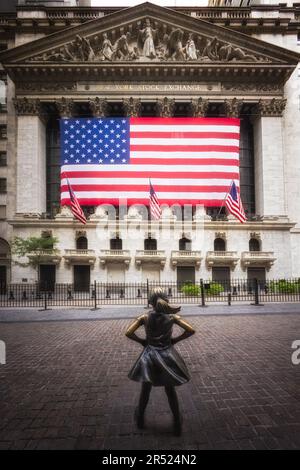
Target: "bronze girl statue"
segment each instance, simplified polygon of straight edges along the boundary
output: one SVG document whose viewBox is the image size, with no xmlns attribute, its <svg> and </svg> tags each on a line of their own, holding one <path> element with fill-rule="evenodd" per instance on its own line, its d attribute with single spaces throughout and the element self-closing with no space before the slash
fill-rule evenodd
<svg viewBox="0 0 300 470">
<path fill-rule="evenodd" d="M 189 381 L 190 377 L 186 366 L 183 359 L 173 346 L 176 343 L 190 336 L 196 332 L 191 325 L 177 314 L 181 307 L 171 306 L 166 295 L 161 288 L 156 288 L 150 293 L 149 302 L 154 308 L 146 314 L 139 316 L 128 328 L 126 332 L 127 337 L 142 344 L 145 348 L 127 376 L 134 381 L 142 382 L 141 392 L 138 406 L 135 411 L 135 417 L 138 428 L 144 428 L 144 414 L 149 398 L 152 386 L 164 386 L 170 407 L 173 414 L 174 422 L 174 435 L 181 435 L 182 419 L 179 409 L 178 401 L 175 387 L 183 384 Z M 180 326 L 185 331 L 179 336 L 172 338 L 172 332 L 174 323 Z M 139 338 L 134 332 L 142 325 L 145 325 L 146 339 Z"/>
</svg>

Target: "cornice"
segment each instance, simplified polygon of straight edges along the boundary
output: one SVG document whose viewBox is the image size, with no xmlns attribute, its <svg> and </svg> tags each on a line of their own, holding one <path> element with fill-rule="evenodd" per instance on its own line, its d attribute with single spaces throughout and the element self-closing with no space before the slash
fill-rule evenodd
<svg viewBox="0 0 300 470">
<path fill-rule="evenodd" d="M 10 64 L 6 66 L 6 70 L 14 81 L 19 83 L 41 81 L 45 84 L 52 81 L 56 82 L 53 91 L 62 92 L 61 88 L 66 82 L 66 89 L 75 90 L 74 81 L 97 81 L 101 75 L 101 81 L 132 80 L 153 82 L 157 80 L 173 82 L 185 80 L 185 82 L 202 81 L 214 82 L 218 81 L 250 85 L 257 81 L 263 86 L 272 84 L 283 85 L 294 70 L 294 65 L 277 64 L 239 63 L 216 62 L 206 63 L 177 62 L 155 63 L 137 63 L 126 61 L 120 61 L 116 63 L 76 63 L 58 64 L 50 63 Z"/>
<path fill-rule="evenodd" d="M 300 6 L 296 2 L 294 6 L 288 7 L 283 4 L 273 5 L 257 5 L 246 7 L 230 7 L 226 6 L 218 7 L 170 7 L 171 10 L 199 19 L 204 19 L 214 24 L 229 27 L 250 34 L 254 32 L 261 33 L 269 32 L 278 33 L 286 33 L 300 31 Z M 92 19 L 123 11 L 126 8 L 118 7 L 53 7 L 41 6 L 21 6 L 17 7 L 17 11 L 24 15 L 24 11 L 28 14 L 32 11 L 32 17 L 23 17 L 19 15 L 18 19 L 15 12 L 5 12 L 1 14 L 2 21 L 1 26 L 4 31 L 12 31 L 18 28 L 18 32 L 45 32 L 49 33 L 60 30 L 64 28 L 81 24 Z M 256 13 L 270 13 L 270 17 L 256 17 Z M 44 15 L 40 17 L 34 17 L 35 12 L 43 12 Z"/>
<path fill-rule="evenodd" d="M 207 220 L 199 222 L 203 224 L 205 230 L 222 231 L 234 230 L 247 232 L 248 231 L 260 231 L 264 230 L 273 231 L 289 231 L 295 227 L 296 223 L 289 222 L 273 221 L 268 220 L 248 222 L 241 224 L 237 221 L 210 221 Z M 39 228 L 42 230 L 48 229 L 63 228 L 72 230 L 76 229 L 79 230 L 83 226 L 78 222 L 71 218 L 65 220 L 30 218 L 23 218 L 20 217 L 7 220 L 7 223 L 15 227 Z M 142 221 L 133 219 L 129 221 L 122 221 L 110 222 L 96 219 L 94 220 L 88 220 L 84 230 L 99 228 L 111 230 L 117 226 L 119 230 L 132 229 L 133 226 L 138 226 L 143 230 L 148 230 L 150 225 L 147 221 Z M 169 228 L 172 230 L 182 230 L 182 221 L 155 221 L 151 223 L 151 228 L 160 229 Z M 188 230 L 194 230 L 196 227 L 196 222 L 185 222 L 185 228 Z"/>
</svg>

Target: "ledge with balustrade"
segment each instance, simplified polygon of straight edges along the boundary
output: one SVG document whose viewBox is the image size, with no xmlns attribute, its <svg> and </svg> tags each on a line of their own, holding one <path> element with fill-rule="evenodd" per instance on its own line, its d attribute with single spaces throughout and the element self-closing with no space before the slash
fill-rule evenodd
<svg viewBox="0 0 300 470">
<path fill-rule="evenodd" d="M 196 267 L 197 268 L 199 268 L 201 263 L 202 258 L 201 255 L 201 251 L 187 250 L 181 250 L 177 251 L 173 250 L 171 253 L 171 264 L 174 269 L 177 266 L 182 264 L 187 265 L 192 265 Z"/>
<path fill-rule="evenodd" d="M 130 254 L 130 250 L 121 250 L 113 249 L 111 250 L 100 250 L 100 264 L 104 267 L 107 262 L 123 262 L 127 267 L 130 263 L 131 258 Z"/>
<path fill-rule="evenodd" d="M 247 252 L 242 252 L 241 255 L 241 265 L 245 268 L 253 266 L 259 266 L 266 267 L 268 270 L 273 265 L 276 260 L 276 257 L 274 256 L 274 252 L 253 251 L 249 251 Z"/>
<path fill-rule="evenodd" d="M 209 269 L 210 268 L 214 266 L 231 266 L 232 268 L 236 266 L 239 260 L 239 256 L 237 252 L 238 251 L 208 251 L 206 257 L 206 263 Z"/>
<path fill-rule="evenodd" d="M 61 260 L 61 254 L 60 250 L 56 249 L 46 249 L 42 250 L 35 250 L 34 252 L 30 252 L 26 255 L 32 262 L 33 260 L 37 263 L 59 264 Z"/>
<path fill-rule="evenodd" d="M 140 267 L 142 263 L 159 263 L 161 267 L 165 267 L 164 266 L 166 262 L 166 255 L 164 250 L 136 250 L 135 258 L 135 262 L 137 267 Z"/>
<path fill-rule="evenodd" d="M 92 265 L 94 264 L 96 259 L 95 250 L 89 249 L 65 249 L 64 257 L 66 264 L 83 263 Z"/>
</svg>

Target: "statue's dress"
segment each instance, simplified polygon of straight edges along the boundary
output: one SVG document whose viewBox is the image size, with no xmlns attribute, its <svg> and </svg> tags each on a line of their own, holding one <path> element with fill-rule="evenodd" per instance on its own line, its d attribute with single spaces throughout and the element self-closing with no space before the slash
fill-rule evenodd
<svg viewBox="0 0 300 470">
<path fill-rule="evenodd" d="M 152 34 L 152 30 L 151 27 L 146 27 L 144 31 L 145 39 L 144 45 L 143 48 L 143 54 L 145 57 L 149 57 L 151 58 L 156 56 L 155 48 Z"/>
<path fill-rule="evenodd" d="M 151 383 L 154 386 L 176 386 L 184 384 L 190 380 L 190 376 L 185 363 L 181 356 L 171 344 L 172 331 L 175 320 L 173 315 L 152 311 L 144 317 L 147 344 L 128 375 L 129 378 L 135 381 Z"/>
</svg>

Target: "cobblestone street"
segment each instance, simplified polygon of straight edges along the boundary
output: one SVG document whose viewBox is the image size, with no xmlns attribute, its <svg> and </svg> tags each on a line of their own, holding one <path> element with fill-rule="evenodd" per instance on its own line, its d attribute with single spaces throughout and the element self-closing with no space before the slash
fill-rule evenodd
<svg viewBox="0 0 300 470">
<path fill-rule="evenodd" d="M 146 429 L 141 431 L 137 429 L 133 419 L 133 412 L 137 402 L 140 385 L 127 379 L 127 373 L 141 350 L 141 346 L 128 340 L 123 333 L 130 320 L 126 319 L 7 323 L 0 323 L 0 339 L 6 342 L 7 354 L 7 365 L 0 365 L 1 416 L 0 421 L 0 449 L 259 449 L 300 449 L 300 366 L 291 364 L 292 342 L 300 338 L 300 315 L 296 313 L 262 315 L 194 316 L 189 319 L 197 330 L 197 334 L 176 346 L 183 356 L 192 375 L 192 381 L 177 389 L 184 418 L 183 435 L 175 438 L 172 433 L 172 419 L 163 389 L 153 389 L 146 415 Z"/>
</svg>

